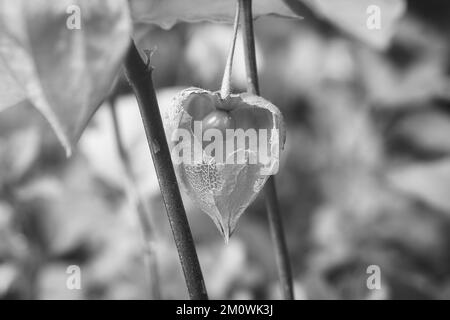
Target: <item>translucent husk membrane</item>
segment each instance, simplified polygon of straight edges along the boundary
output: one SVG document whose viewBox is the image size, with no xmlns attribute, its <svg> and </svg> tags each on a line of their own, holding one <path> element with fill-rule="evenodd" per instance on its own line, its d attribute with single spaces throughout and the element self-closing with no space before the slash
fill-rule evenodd
<svg viewBox="0 0 450 320">
<path fill-rule="evenodd" d="M 279 155 L 284 146 L 285 140 L 285 130 L 283 118 L 278 108 L 263 98 L 246 93 L 230 95 L 223 100 L 218 93 L 196 88 L 189 88 L 181 92 L 175 97 L 171 106 L 163 115 L 166 133 L 170 149 L 174 158 L 173 148 L 180 142 L 180 138 L 176 139 L 174 134 L 179 128 L 187 131 L 192 143 L 198 143 L 200 147 L 188 149 L 190 161 L 178 163 L 174 160 L 174 165 L 178 180 L 182 188 L 213 220 L 227 243 L 234 229 L 239 218 L 248 206 L 256 197 L 270 175 L 275 174 L 278 169 Z M 227 111 L 233 117 L 236 129 L 248 130 L 255 129 L 258 134 L 262 128 L 267 131 L 267 136 L 258 136 L 258 145 L 246 143 L 238 146 L 236 140 L 232 152 L 227 152 L 225 144 L 227 139 L 223 139 L 223 157 L 205 152 L 206 147 L 210 142 L 205 143 L 202 139 L 202 134 L 194 134 L 193 121 L 200 121 L 207 115 L 217 109 Z M 259 160 L 258 153 L 264 144 L 269 152 L 262 153 L 268 156 L 264 165 Z M 238 160 L 239 151 L 242 157 Z"/>
</svg>

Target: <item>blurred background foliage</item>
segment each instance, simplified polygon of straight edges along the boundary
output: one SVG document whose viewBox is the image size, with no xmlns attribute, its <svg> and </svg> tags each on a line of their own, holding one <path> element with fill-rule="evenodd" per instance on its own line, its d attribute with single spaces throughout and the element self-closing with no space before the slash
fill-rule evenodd
<svg viewBox="0 0 450 320">
<path fill-rule="evenodd" d="M 371 49 L 313 16 L 301 21 L 262 17 L 255 22 L 256 41 L 262 95 L 280 108 L 288 125 L 287 143 L 277 179 L 278 191 L 295 278 L 296 298 L 301 299 L 410 299 L 415 298 L 450 299 L 450 95 L 450 2 L 409 0 L 407 12 L 400 22 L 391 45 L 384 52 Z M 81 140 L 74 156 L 68 159 L 40 114 L 28 104 L 5 110 L 0 118 L 0 297 L 14 299 L 140 299 L 149 297 L 147 274 L 143 261 L 143 242 L 135 209 L 128 199 L 122 166 L 116 149 L 110 111 L 107 105 L 100 108 Z M 276 270 L 263 201 L 260 196 L 244 214 L 229 244 L 225 245 L 210 219 L 185 197 L 185 202 L 210 298 L 279 298 Z M 181 88 L 193 85 L 215 91 L 219 88 L 231 34 L 231 25 L 197 23 L 176 25 L 170 32 L 157 27 L 137 26 L 140 48 L 157 48 L 152 58 L 160 108 L 164 108 Z M 126 148 L 129 152 L 140 192 L 145 196 L 155 228 L 155 248 L 161 293 L 164 298 L 186 298 L 187 294 L 134 97 L 122 78 L 116 88 L 116 106 Z M 238 43 L 233 78 L 234 91 L 245 91 L 245 71 L 241 44 Z M 80 265 L 82 273 L 82 290 L 67 290 L 67 266 Z M 381 290 L 367 290 L 367 267 L 373 263 L 381 268 Z"/>
</svg>

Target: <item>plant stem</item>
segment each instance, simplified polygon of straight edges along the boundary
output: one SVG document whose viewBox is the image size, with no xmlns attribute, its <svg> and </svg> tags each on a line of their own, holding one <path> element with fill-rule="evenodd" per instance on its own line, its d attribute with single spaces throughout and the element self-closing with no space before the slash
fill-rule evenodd
<svg viewBox="0 0 450 320">
<path fill-rule="evenodd" d="M 277 264 L 278 274 L 280 282 L 282 295 L 285 300 L 293 300 L 294 298 L 292 274 L 289 255 L 286 243 L 282 219 L 281 215 L 279 211 L 279 207 L 274 176 L 271 176 L 267 181 L 263 191 L 265 196 L 266 205 L 272 240 L 273 241 Z"/>
<path fill-rule="evenodd" d="M 127 195 L 131 202 L 134 206 L 140 222 L 144 239 L 145 263 L 148 270 L 150 294 L 150 297 L 155 300 L 161 299 L 157 261 L 155 249 L 155 244 L 156 242 L 153 224 L 151 220 L 150 213 L 147 205 L 139 191 L 138 186 L 132 167 L 129 156 L 124 146 L 115 104 L 115 100 L 114 98 L 110 100 L 110 106 L 116 145 L 117 150 L 123 169 L 124 175 L 126 182 L 126 189 Z"/>
<path fill-rule="evenodd" d="M 239 4 L 242 15 L 243 22 L 242 25 L 243 30 L 242 31 L 244 46 L 245 62 L 247 77 L 247 91 L 252 94 L 259 95 L 259 82 L 257 72 L 257 68 L 255 48 L 255 44 L 253 27 L 252 6 L 252 0 L 239 0 Z"/>
<path fill-rule="evenodd" d="M 231 77 L 233 61 L 236 41 L 239 26 L 240 8 L 238 2 L 236 6 L 236 11 L 233 29 L 233 36 L 229 51 L 225 68 L 221 88 L 221 98 L 224 99 L 229 96 L 230 92 L 231 82 Z"/>
<path fill-rule="evenodd" d="M 193 299 L 208 299 L 205 285 L 191 232 L 179 189 L 168 146 L 159 109 L 151 75 L 151 68 L 142 59 L 133 41 L 132 41 L 125 60 L 125 69 L 128 80 L 136 96 L 143 121 L 146 134 L 167 214 L 180 260 L 190 298 Z"/>
<path fill-rule="evenodd" d="M 266 206 L 274 248 L 276 256 L 277 266 L 281 287 L 282 297 L 287 300 L 292 300 L 294 297 L 293 291 L 292 274 L 288 252 L 278 203 L 274 176 L 270 176 L 266 183 L 263 191 L 265 196 Z M 253 25 L 252 8 L 252 0 L 239 0 L 240 9 L 243 17 L 243 34 L 246 70 L 247 74 L 247 91 L 253 94 L 260 95 L 257 71 Z"/>
</svg>

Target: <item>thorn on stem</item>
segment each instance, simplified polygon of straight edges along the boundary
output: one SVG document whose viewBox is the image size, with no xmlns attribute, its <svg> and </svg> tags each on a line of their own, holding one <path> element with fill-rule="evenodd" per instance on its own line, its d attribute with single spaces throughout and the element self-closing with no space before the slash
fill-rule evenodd
<svg viewBox="0 0 450 320">
<path fill-rule="evenodd" d="M 146 57 L 146 62 L 145 62 L 147 70 L 149 71 L 153 71 L 154 68 L 150 65 L 150 62 L 151 58 L 156 51 L 157 51 L 157 47 L 156 46 L 152 49 L 145 49 L 143 50 Z"/>
</svg>

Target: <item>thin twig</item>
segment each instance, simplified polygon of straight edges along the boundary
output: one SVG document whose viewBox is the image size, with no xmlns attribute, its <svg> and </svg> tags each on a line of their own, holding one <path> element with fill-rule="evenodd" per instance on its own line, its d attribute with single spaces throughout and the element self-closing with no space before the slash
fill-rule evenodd
<svg viewBox="0 0 450 320">
<path fill-rule="evenodd" d="M 274 176 L 270 176 L 266 183 L 263 192 L 264 192 L 272 239 L 274 243 L 274 248 L 276 256 L 277 266 L 282 292 L 283 299 L 292 300 L 294 297 L 293 291 L 292 274 L 288 252 L 278 203 Z M 245 62 L 247 74 L 247 91 L 252 94 L 259 95 L 259 87 L 257 71 L 253 25 L 252 10 L 252 0 L 239 0 L 240 8 L 243 19 L 242 27 L 243 27 L 244 50 L 245 54 Z"/>
<path fill-rule="evenodd" d="M 161 299 L 161 295 L 159 283 L 159 278 L 155 245 L 156 242 L 154 230 L 154 225 L 151 219 L 150 212 L 139 190 L 136 178 L 133 171 L 129 156 L 124 146 L 115 104 L 115 99 L 110 99 L 110 106 L 116 145 L 117 151 L 123 168 L 124 176 L 126 183 L 126 191 L 130 201 L 134 206 L 138 215 L 144 239 L 145 261 L 148 272 L 149 279 L 150 297 L 155 300 Z"/>
<path fill-rule="evenodd" d="M 142 59 L 133 41 L 132 41 L 125 60 L 125 69 L 128 80 L 136 96 L 143 121 L 145 130 L 157 176 L 163 200 L 179 256 L 190 298 L 193 299 L 208 299 L 206 289 L 191 232 L 179 189 L 168 146 L 159 109 L 151 75 L 151 68 Z"/>
<path fill-rule="evenodd" d="M 240 7 L 237 2 L 234 24 L 233 29 L 233 36 L 228 55 L 224 73 L 221 88 L 221 96 L 224 100 L 230 93 L 231 81 L 231 77 L 235 47 L 237 36 L 239 25 L 240 11 Z"/>
<path fill-rule="evenodd" d="M 255 44 L 253 27 L 252 6 L 252 0 L 239 0 L 240 9 L 242 14 L 243 23 L 242 24 L 242 31 L 244 47 L 245 62 L 247 77 L 247 91 L 252 94 L 259 95 L 259 82 L 257 72 L 257 68 L 255 48 Z"/>
</svg>

